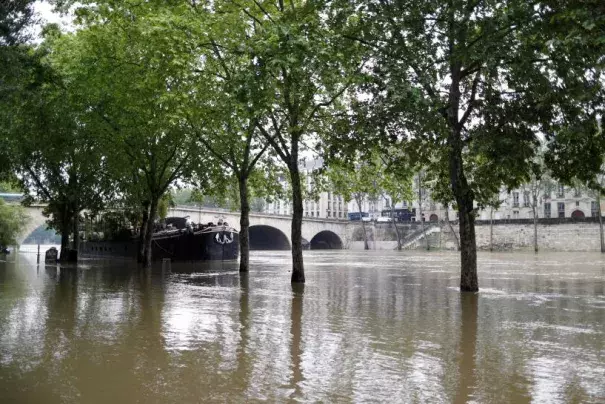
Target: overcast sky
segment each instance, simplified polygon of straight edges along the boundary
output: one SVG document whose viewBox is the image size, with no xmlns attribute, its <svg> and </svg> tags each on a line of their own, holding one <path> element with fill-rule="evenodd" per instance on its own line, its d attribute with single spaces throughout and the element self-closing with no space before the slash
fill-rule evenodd
<svg viewBox="0 0 605 404">
<path fill-rule="evenodd" d="M 40 21 L 38 25 L 33 28 L 36 39 L 36 42 L 40 41 L 39 36 L 42 26 L 49 23 L 55 23 L 59 24 L 62 28 L 62 30 L 68 30 L 70 23 L 70 16 L 63 16 L 53 11 L 53 6 L 45 1 L 38 1 L 34 3 L 34 8 Z"/>
</svg>

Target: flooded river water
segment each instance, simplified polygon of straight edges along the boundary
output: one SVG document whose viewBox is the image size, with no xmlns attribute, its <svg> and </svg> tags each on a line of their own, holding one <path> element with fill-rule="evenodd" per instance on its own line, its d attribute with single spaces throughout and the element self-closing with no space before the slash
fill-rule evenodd
<svg viewBox="0 0 605 404">
<path fill-rule="evenodd" d="M 146 274 L 123 262 L 86 261 L 75 267 L 58 268 L 36 263 L 35 254 L 8 256 L 13 262 L 0 262 L 0 403 L 112 403 L 285 402 L 524 403 L 605 402 L 605 259 L 599 253 L 479 254 L 480 293 L 462 294 L 458 292 L 459 260 L 457 253 L 339 251 L 305 251 L 307 285 L 295 288 L 290 285 L 290 252 L 254 252 L 249 275 L 240 277 L 234 265 L 163 265 Z"/>
</svg>

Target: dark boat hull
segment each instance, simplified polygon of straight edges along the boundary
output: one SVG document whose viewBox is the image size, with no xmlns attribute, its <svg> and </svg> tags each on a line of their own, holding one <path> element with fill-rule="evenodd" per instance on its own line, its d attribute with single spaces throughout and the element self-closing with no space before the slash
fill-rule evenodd
<svg viewBox="0 0 605 404">
<path fill-rule="evenodd" d="M 175 237 L 170 235 L 165 236 L 159 235 L 152 239 L 152 255 L 154 260 L 169 258 L 173 260 L 184 261 L 228 260 L 234 260 L 238 258 L 239 250 L 239 236 L 236 232 L 209 232 L 185 233 Z"/>
<path fill-rule="evenodd" d="M 167 232 L 154 234 L 152 241 L 152 260 L 160 260 L 168 258 L 174 261 L 201 261 L 224 260 L 237 260 L 239 253 L 239 235 L 236 231 L 212 230 L 207 229 L 203 231 L 194 232 L 180 231 Z M 136 258 L 138 250 L 138 244 L 136 240 L 122 242 L 100 241 L 85 241 L 80 244 L 80 257 L 111 257 Z"/>
</svg>

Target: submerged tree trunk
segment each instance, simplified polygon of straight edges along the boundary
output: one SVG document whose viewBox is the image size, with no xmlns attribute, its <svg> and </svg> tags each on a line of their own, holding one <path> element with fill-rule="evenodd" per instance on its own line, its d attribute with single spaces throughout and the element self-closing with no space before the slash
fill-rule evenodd
<svg viewBox="0 0 605 404">
<path fill-rule="evenodd" d="M 241 213 L 240 220 L 239 247 L 240 245 L 240 263 L 239 270 L 241 274 L 249 271 L 249 219 L 250 207 L 248 199 L 247 178 L 241 175 L 238 179 L 239 184 L 240 204 L 240 209 Z"/>
<path fill-rule="evenodd" d="M 600 191 L 597 195 L 597 209 L 599 221 L 600 235 L 600 240 L 601 252 L 605 254 L 605 244 L 603 228 L 603 222 L 601 208 L 601 198 Z"/>
<path fill-rule="evenodd" d="M 358 205 L 359 212 L 360 216 L 360 219 L 362 227 L 364 244 L 364 250 L 369 250 L 369 246 L 368 242 L 366 229 L 365 227 L 365 223 L 363 220 L 362 211 L 361 200 L 358 196 L 358 198 L 355 198 Z"/>
<path fill-rule="evenodd" d="M 475 220 L 473 212 L 474 206 L 474 199 L 463 170 L 462 145 L 460 130 L 457 124 L 451 129 L 450 137 L 448 137 L 449 155 L 450 180 L 452 185 L 452 190 L 456 199 L 459 211 L 459 222 L 461 249 L 461 274 L 460 287 L 461 291 L 465 291 L 474 292 L 478 291 L 477 262 L 475 230 Z M 454 109 L 454 118 L 457 123 L 457 109 Z"/>
<path fill-rule="evenodd" d="M 70 228 L 71 218 L 67 211 L 66 207 L 61 217 L 61 241 L 60 258 L 59 258 L 61 262 L 68 262 L 69 258 L 69 237 L 71 230 Z"/>
<path fill-rule="evenodd" d="M 139 239 L 137 257 L 137 262 L 142 263 L 144 262 L 145 252 L 145 237 L 149 220 L 149 202 L 143 202 L 142 223 L 139 232 Z"/>
<path fill-rule="evenodd" d="M 447 204 L 445 207 L 445 219 L 448 226 L 454 238 L 456 246 L 456 250 L 457 252 L 460 248 L 460 243 L 457 235 L 449 219 L 449 207 Z"/>
<path fill-rule="evenodd" d="M 144 246 L 144 251 L 143 266 L 150 269 L 152 261 L 152 238 L 154 227 L 154 222 L 157 215 L 158 204 L 160 197 L 153 197 L 150 204 L 149 214 L 148 221 L 145 231 Z"/>
<path fill-rule="evenodd" d="M 472 210 L 472 204 L 467 203 L 460 211 L 460 220 L 459 222 L 461 238 L 461 280 L 460 285 L 461 291 L 467 291 L 474 292 L 478 291 L 477 264 L 475 226 L 475 219 Z"/>
<path fill-rule="evenodd" d="M 290 173 L 292 183 L 293 201 L 292 230 L 291 228 L 292 253 L 293 267 L 291 281 L 293 283 L 305 283 L 302 243 L 302 231 L 303 209 L 303 202 L 299 169 L 298 162 L 297 153 L 292 153 L 292 159 L 288 166 Z"/>
<path fill-rule="evenodd" d="M 73 250 L 78 251 L 79 249 L 79 240 L 80 242 L 79 233 L 79 211 L 76 207 L 73 217 L 72 226 L 73 224 Z"/>
<path fill-rule="evenodd" d="M 394 226 L 397 240 L 397 250 L 402 250 L 402 246 L 401 239 L 400 235 L 395 218 L 394 209 L 394 205 L 395 204 L 391 203 L 391 216 L 392 222 Z"/>
</svg>

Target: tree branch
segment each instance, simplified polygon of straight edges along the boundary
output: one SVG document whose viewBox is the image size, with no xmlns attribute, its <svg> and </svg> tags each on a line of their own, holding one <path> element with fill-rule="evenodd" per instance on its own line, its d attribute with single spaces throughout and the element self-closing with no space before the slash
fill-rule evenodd
<svg viewBox="0 0 605 404">
<path fill-rule="evenodd" d="M 290 158 L 289 153 L 287 153 L 287 151 L 281 149 L 281 148 L 278 144 L 263 126 L 259 123 L 257 123 L 257 126 L 261 133 L 267 140 L 269 142 L 276 152 L 285 163 L 289 162 Z"/>
<path fill-rule="evenodd" d="M 477 71 L 473 80 L 470 98 L 468 103 L 467 108 L 462 117 L 459 123 L 459 127 L 463 127 L 468 119 L 474 108 L 477 89 L 478 84 L 481 71 Z"/>
</svg>

